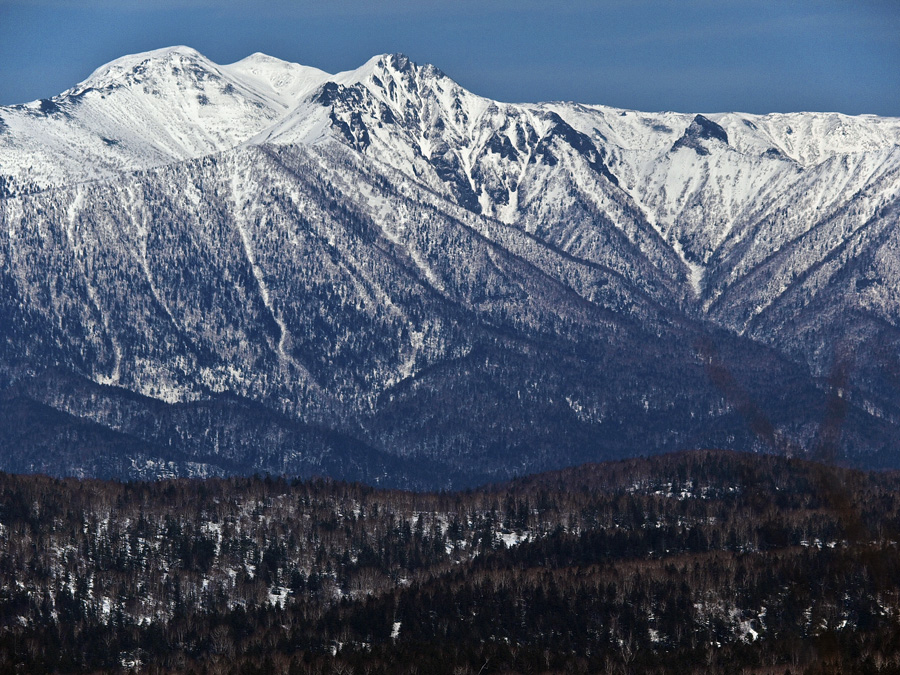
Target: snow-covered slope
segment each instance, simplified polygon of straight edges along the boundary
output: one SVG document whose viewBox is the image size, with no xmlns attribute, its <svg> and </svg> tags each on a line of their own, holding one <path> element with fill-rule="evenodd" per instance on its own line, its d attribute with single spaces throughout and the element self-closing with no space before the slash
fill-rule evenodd
<svg viewBox="0 0 900 675">
<path fill-rule="evenodd" d="M 53 98 L 0 109 L 0 177 L 6 178 L 6 192 L 26 192 L 117 175 L 121 172 L 158 166 L 232 148 L 281 119 L 300 96 L 328 77 L 320 71 L 256 54 L 229 66 L 218 66 L 188 47 L 174 47 L 120 58 L 98 69 L 83 82 Z"/>
<path fill-rule="evenodd" d="M 680 285 L 686 298 L 703 295 L 708 304 L 719 292 L 707 280 L 722 276 L 715 262 L 726 258 L 747 232 L 765 223 L 763 235 L 771 244 L 753 246 L 757 258 L 765 258 L 788 238 L 813 227 L 815 218 L 838 209 L 869 183 L 898 168 L 900 120 L 813 113 L 780 115 L 643 113 L 577 104 L 503 104 L 469 93 L 432 66 L 419 66 L 400 55 L 376 56 L 357 70 L 333 75 L 256 53 L 229 66 L 218 66 L 188 47 L 176 47 L 121 58 L 96 70 L 86 81 L 52 99 L 0 110 L 0 186 L 8 195 L 101 178 L 221 151 L 243 143 L 343 143 L 402 172 L 470 210 L 513 223 L 576 256 L 610 266 L 626 276 L 642 265 L 633 258 L 621 258 L 621 239 L 636 247 L 663 275 L 659 283 Z M 788 203 L 802 217 L 772 222 Z M 632 281 L 648 278 L 642 269 Z"/>
<path fill-rule="evenodd" d="M 117 59 L 57 98 L 0 109 L 0 375 L 8 383 L 58 365 L 98 382 L 175 404 L 230 392 L 275 412 L 337 429 L 387 453 L 423 456 L 494 475 L 586 457 L 699 445 L 787 449 L 840 446 L 850 455 L 896 453 L 894 425 L 900 425 L 900 231 L 900 119 L 818 113 L 768 115 L 649 113 L 570 103 L 509 104 L 471 94 L 431 65 L 420 66 L 401 55 L 376 56 L 358 69 L 333 75 L 259 54 L 222 67 L 183 46 Z M 123 433 L 139 426 L 131 415 L 74 403 L 72 395 L 50 394 L 40 401 Z M 818 424 L 835 409 L 846 432 Z M 164 447 L 167 436 L 144 433 L 144 440 Z"/>
<path fill-rule="evenodd" d="M 870 116 L 853 117 L 830 113 L 688 115 L 675 113 L 647 113 L 573 104 L 514 105 L 495 102 L 467 92 L 432 66 L 420 67 L 400 55 L 374 58 L 359 69 L 333 77 L 280 122 L 254 140 L 273 143 L 344 143 L 376 161 L 390 165 L 468 209 L 513 224 L 578 257 L 612 267 L 653 294 L 679 285 L 688 303 L 708 310 L 727 286 L 801 234 L 854 203 L 855 228 L 894 199 L 900 162 L 900 120 Z M 642 261 L 629 254 L 635 252 L 652 264 L 657 274 L 648 277 Z M 876 184 L 876 193 L 863 202 L 856 199 Z"/>
</svg>

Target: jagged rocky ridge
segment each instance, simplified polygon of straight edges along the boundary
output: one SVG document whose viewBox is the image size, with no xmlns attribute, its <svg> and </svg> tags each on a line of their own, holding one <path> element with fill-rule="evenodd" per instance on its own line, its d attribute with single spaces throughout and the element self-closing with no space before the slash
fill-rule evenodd
<svg viewBox="0 0 900 675">
<path fill-rule="evenodd" d="M 900 119 L 813 113 L 778 115 L 647 113 L 565 103 L 512 105 L 477 97 L 437 70 L 397 55 L 376 57 L 359 69 L 335 76 L 258 54 L 222 67 L 180 47 L 122 58 L 54 99 L 0 109 L 0 366 L 4 469 L 125 477 L 243 473 L 328 474 L 399 485 L 459 485 L 588 460 L 701 446 L 806 453 L 872 466 L 898 466 L 900 354 L 897 237 Z"/>
</svg>

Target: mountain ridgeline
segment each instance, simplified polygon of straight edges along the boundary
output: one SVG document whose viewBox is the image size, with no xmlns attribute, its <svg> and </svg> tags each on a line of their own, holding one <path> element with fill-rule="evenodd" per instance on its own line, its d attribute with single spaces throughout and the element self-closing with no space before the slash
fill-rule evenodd
<svg viewBox="0 0 900 675">
<path fill-rule="evenodd" d="M 0 110 L 0 469 L 116 479 L 245 474 L 327 475 L 389 486 L 448 489 L 588 461 L 706 447 L 804 455 L 869 467 L 900 467 L 900 254 L 900 119 L 816 113 L 766 115 L 647 113 L 568 103 L 506 104 L 473 95 L 435 68 L 395 55 L 377 56 L 357 70 L 332 75 L 258 54 L 222 67 L 186 47 L 119 58 L 55 98 Z"/>
</svg>

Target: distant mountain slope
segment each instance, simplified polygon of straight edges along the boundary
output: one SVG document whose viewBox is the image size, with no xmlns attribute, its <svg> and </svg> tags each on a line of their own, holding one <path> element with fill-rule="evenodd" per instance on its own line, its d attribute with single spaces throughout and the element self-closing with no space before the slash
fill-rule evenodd
<svg viewBox="0 0 900 675">
<path fill-rule="evenodd" d="M 234 424 L 235 456 L 228 460 L 209 429 L 244 417 L 230 404 L 211 415 L 188 415 L 166 441 L 123 401 L 135 393 L 159 402 L 154 415 L 182 419 L 164 406 L 204 403 L 226 393 L 253 405 L 278 428 L 300 422 L 341 437 L 341 457 L 359 457 L 360 472 L 323 464 L 324 472 L 397 485 L 452 485 L 595 459 L 704 446 L 820 453 L 864 464 L 900 466 L 900 350 L 897 253 L 900 120 L 815 113 L 778 115 L 643 113 L 567 103 L 506 105 L 467 92 L 433 66 L 418 66 L 399 54 L 375 57 L 359 69 L 334 76 L 260 54 L 220 67 L 189 48 L 177 47 L 118 59 L 55 99 L 0 109 L 0 383 L 24 397 L 200 463 L 175 473 L 300 471 L 319 462 L 332 441 L 305 432 L 250 450 L 258 429 L 250 422 Z M 47 370 L 109 387 L 83 402 L 39 389 Z M 434 482 L 400 466 L 437 461 Z M 60 473 L 92 471 L 73 459 Z"/>
</svg>

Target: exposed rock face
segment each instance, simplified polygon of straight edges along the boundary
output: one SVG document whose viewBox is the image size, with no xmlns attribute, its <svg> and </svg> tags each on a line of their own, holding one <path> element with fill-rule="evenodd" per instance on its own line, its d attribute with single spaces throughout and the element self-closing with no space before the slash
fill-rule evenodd
<svg viewBox="0 0 900 675">
<path fill-rule="evenodd" d="M 709 155 L 710 151 L 704 141 L 718 141 L 727 145 L 728 141 L 727 132 L 720 126 L 706 117 L 698 114 L 694 118 L 690 125 L 672 147 L 672 151 L 681 148 L 689 148 L 693 150 L 699 155 L 704 156 Z"/>
</svg>

